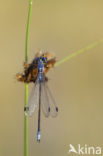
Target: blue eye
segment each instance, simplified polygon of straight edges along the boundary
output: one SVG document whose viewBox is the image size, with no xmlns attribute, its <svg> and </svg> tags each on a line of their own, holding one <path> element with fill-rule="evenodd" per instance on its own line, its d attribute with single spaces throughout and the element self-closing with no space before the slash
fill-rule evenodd
<svg viewBox="0 0 103 156">
<path fill-rule="evenodd" d="M 41 59 L 38 57 L 34 60 L 39 61 Z"/>
<path fill-rule="evenodd" d="M 46 56 L 45 58 L 44 56 L 42 59 L 43 62 L 46 62 L 47 60 Z"/>
</svg>

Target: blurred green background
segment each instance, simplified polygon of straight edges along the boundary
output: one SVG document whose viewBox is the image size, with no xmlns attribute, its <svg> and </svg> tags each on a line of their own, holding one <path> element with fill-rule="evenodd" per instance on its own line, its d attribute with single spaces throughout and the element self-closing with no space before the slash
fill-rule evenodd
<svg viewBox="0 0 103 156">
<path fill-rule="evenodd" d="M 57 118 L 46 118 L 42 115 L 41 131 L 42 135 L 40 144 L 36 143 L 37 125 L 37 109 L 34 115 L 33 119 L 29 119 L 29 156 L 58 156 L 68 156 L 69 144 L 72 144 L 76 147 L 79 143 L 82 145 L 94 145 L 103 146 L 103 44 L 101 44 L 96 47 L 82 54 L 55 68 L 48 73 L 50 80 L 49 85 L 53 93 L 59 108 L 59 113 Z M 1 105 L 0 112 L 0 156 L 23 156 L 24 130 L 24 84 L 17 82 L 15 77 L 16 73 L 23 71 L 23 66 L 25 50 L 25 39 L 28 5 L 28 0 L 7 0 L 0 2 L 0 50 L 1 48 L 0 57 L 0 79 L 1 77 L 0 86 L 1 90 L 0 93 L 0 101 Z M 41 49 L 45 51 L 49 51 L 54 53 L 59 61 L 75 51 L 103 38 L 103 0 L 39 0 L 34 0 L 33 4 L 30 28 L 29 53 L 29 61 L 31 61 L 37 51 Z M 31 83 L 30 89 L 34 86 Z"/>
</svg>

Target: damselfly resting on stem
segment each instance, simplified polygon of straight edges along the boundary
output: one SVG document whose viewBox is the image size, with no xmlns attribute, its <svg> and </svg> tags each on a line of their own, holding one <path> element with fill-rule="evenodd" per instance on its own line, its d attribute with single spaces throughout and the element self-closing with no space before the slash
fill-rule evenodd
<svg viewBox="0 0 103 156">
<path fill-rule="evenodd" d="M 41 109 L 44 114 L 46 118 L 47 117 L 51 114 L 51 116 L 56 117 L 58 111 L 58 107 L 56 106 L 55 101 L 51 93 L 49 88 L 48 87 L 47 83 L 48 79 L 45 75 L 51 67 L 53 67 L 56 61 L 55 57 L 54 57 L 49 53 L 43 53 L 40 51 L 41 52 L 37 53 L 34 59 L 31 64 L 24 63 L 24 73 L 22 74 L 17 74 L 17 79 L 20 81 L 27 83 L 34 82 L 34 86 L 31 93 L 28 103 L 28 108 L 26 108 L 24 109 L 26 113 L 30 116 L 32 116 L 37 105 L 39 105 L 38 114 L 38 124 L 37 137 L 37 141 L 40 141 L 40 127 L 41 113 Z"/>
</svg>

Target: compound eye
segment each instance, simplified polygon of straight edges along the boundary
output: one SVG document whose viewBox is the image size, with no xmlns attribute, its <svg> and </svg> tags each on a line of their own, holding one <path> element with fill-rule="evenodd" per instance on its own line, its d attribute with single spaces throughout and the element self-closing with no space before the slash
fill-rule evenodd
<svg viewBox="0 0 103 156">
<path fill-rule="evenodd" d="M 34 60 L 38 62 L 40 59 L 39 57 L 38 57 Z"/>
<path fill-rule="evenodd" d="M 42 59 L 43 62 L 46 62 L 47 60 L 46 56 L 45 58 L 44 56 Z"/>
</svg>

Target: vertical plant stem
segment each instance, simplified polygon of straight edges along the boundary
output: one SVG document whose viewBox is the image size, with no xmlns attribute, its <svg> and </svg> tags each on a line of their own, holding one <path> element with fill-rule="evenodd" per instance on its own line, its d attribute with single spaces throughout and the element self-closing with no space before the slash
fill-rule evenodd
<svg viewBox="0 0 103 156">
<path fill-rule="evenodd" d="M 25 62 L 29 61 L 28 60 L 28 48 L 29 34 L 29 29 L 30 21 L 32 6 L 32 0 L 29 0 L 29 6 L 28 17 L 27 24 L 26 37 L 25 52 Z M 24 119 L 24 156 L 28 156 L 28 117 L 26 113 L 25 112 Z M 23 107 L 27 108 L 28 106 L 28 84 L 25 84 L 25 106 Z"/>
<path fill-rule="evenodd" d="M 25 61 L 28 61 L 28 48 L 29 34 L 29 30 L 30 20 L 32 7 L 32 0 L 29 0 L 29 9 L 28 14 L 27 27 L 26 34 L 26 38 L 25 51 Z"/>
<path fill-rule="evenodd" d="M 24 156 L 28 156 L 28 117 L 26 113 L 24 115 Z M 28 106 L 28 84 L 25 84 L 25 108 L 29 107 Z"/>
</svg>

